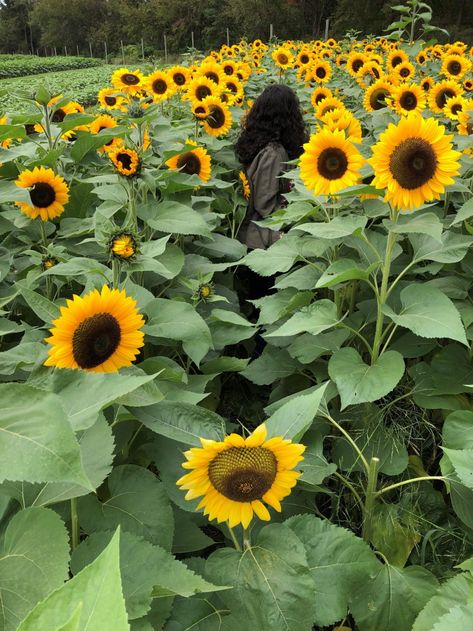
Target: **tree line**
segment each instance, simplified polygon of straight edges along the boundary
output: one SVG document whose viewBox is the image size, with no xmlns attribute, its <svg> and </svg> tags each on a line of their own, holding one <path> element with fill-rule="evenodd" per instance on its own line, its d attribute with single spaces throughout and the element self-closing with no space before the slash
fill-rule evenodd
<svg viewBox="0 0 473 631">
<path fill-rule="evenodd" d="M 226 42 L 228 29 L 232 43 L 243 37 L 250 39 L 260 38 L 267 42 L 269 35 L 269 24 L 273 25 L 274 35 L 281 39 L 323 39 L 326 20 L 329 19 L 329 35 L 338 38 L 350 31 L 360 37 L 372 34 L 379 35 L 396 16 L 389 7 L 396 1 L 374 0 L 230 0 L 188 0 L 181 2 L 174 0 L 0 0 L 0 53 L 38 52 L 43 55 L 57 48 L 58 54 L 64 52 L 64 46 L 71 53 L 89 54 L 90 49 L 98 56 L 103 56 L 105 42 L 109 51 L 118 51 L 122 43 L 139 45 L 142 38 L 148 54 L 162 49 L 164 33 L 170 51 L 183 52 L 191 46 L 192 32 L 196 48 L 203 50 L 215 48 Z M 473 39 L 473 13 L 472 0 L 431 0 L 434 24 L 450 31 L 450 40 L 462 39 L 471 43 Z"/>
</svg>

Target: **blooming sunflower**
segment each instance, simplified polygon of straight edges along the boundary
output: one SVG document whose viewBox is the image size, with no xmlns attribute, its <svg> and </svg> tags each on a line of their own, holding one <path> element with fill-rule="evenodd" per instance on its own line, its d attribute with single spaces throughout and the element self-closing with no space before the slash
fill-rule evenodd
<svg viewBox="0 0 473 631">
<path fill-rule="evenodd" d="M 241 182 L 243 195 L 245 199 L 249 199 L 251 191 L 249 182 L 247 177 L 244 171 L 240 171 L 239 173 L 239 177 Z"/>
<path fill-rule="evenodd" d="M 197 101 L 199 102 L 194 103 L 192 110 L 193 115 L 198 119 L 205 119 L 209 114 L 209 108 L 201 102 Z"/>
<path fill-rule="evenodd" d="M 136 240 L 132 234 L 128 232 L 120 232 L 112 237 L 109 244 L 109 251 L 112 256 L 121 260 L 129 260 L 135 256 L 137 249 L 137 245 Z"/>
<path fill-rule="evenodd" d="M 461 95 L 463 90 L 460 84 L 453 80 L 444 80 L 434 85 L 429 92 L 429 106 L 432 111 L 440 114 L 445 106 L 448 98 Z"/>
<path fill-rule="evenodd" d="M 395 67 L 392 72 L 399 77 L 404 81 L 411 79 L 415 74 L 415 69 L 412 63 L 407 61 L 408 62 L 403 62 Z"/>
<path fill-rule="evenodd" d="M 425 95 L 421 87 L 414 83 L 403 83 L 394 90 L 393 98 L 390 101 L 390 105 L 399 115 L 404 116 L 413 112 L 420 113 L 425 107 Z"/>
<path fill-rule="evenodd" d="M 197 175 L 202 181 L 206 182 L 209 180 L 211 173 L 211 159 L 206 149 L 197 145 L 197 143 L 191 140 L 187 140 L 185 144 L 195 146 L 195 149 L 178 154 L 167 160 L 165 164 L 173 171 L 180 171 L 189 175 Z"/>
<path fill-rule="evenodd" d="M 429 76 L 425 76 L 427 77 L 422 78 L 420 82 L 420 85 L 424 92 L 429 92 L 433 86 L 434 86 L 435 82 L 433 78 Z"/>
<path fill-rule="evenodd" d="M 118 126 L 116 119 L 111 116 L 107 114 L 102 114 L 95 119 L 89 126 L 89 131 L 94 134 L 99 134 L 102 130 L 107 129 L 111 129 Z M 117 136 L 113 138 L 102 146 L 98 148 L 98 152 L 108 152 L 120 147 L 123 143 L 123 139 Z"/>
<path fill-rule="evenodd" d="M 387 100 L 392 97 L 394 89 L 392 85 L 383 79 L 380 79 L 371 85 L 365 92 L 363 103 L 365 110 L 370 111 L 376 111 L 388 106 Z"/>
<path fill-rule="evenodd" d="M 193 79 L 189 83 L 185 98 L 189 99 L 194 104 L 203 101 L 206 97 L 219 95 L 221 91 L 221 87 L 211 80 L 204 76 L 200 76 Z"/>
<path fill-rule="evenodd" d="M 105 88 L 100 90 L 98 94 L 98 100 L 102 108 L 110 110 L 117 110 L 124 111 L 123 105 L 125 101 L 125 98 L 117 93 L 117 90 L 113 88 Z"/>
<path fill-rule="evenodd" d="M 168 74 L 175 86 L 176 90 L 183 91 L 185 88 L 188 80 L 190 76 L 189 68 L 182 66 L 174 66 L 168 70 Z"/>
<path fill-rule="evenodd" d="M 309 142 L 303 145 L 304 151 L 300 158 L 300 175 L 306 187 L 316 195 L 331 195 L 343 189 L 356 184 L 359 179 L 359 171 L 364 162 L 364 158 L 351 142 L 347 139 L 344 131 L 336 129 L 332 130 L 325 128 L 310 137 Z"/>
<path fill-rule="evenodd" d="M 303 48 L 298 54 L 296 58 L 296 63 L 300 66 L 307 66 L 311 62 L 313 58 L 313 54 L 310 50 L 304 49 Z"/>
<path fill-rule="evenodd" d="M 444 107 L 443 111 L 446 116 L 452 120 L 458 120 L 458 114 L 468 108 L 469 102 L 467 99 L 462 96 L 453 96 L 455 97 L 448 98 Z"/>
<path fill-rule="evenodd" d="M 199 76 L 205 77 L 219 86 L 224 81 L 226 76 L 221 66 L 217 62 L 213 61 L 204 62 L 198 69 L 197 74 Z"/>
<path fill-rule="evenodd" d="M 218 137 L 226 134 L 232 126 L 232 117 L 230 111 L 218 97 L 209 96 L 204 99 L 203 104 L 208 107 L 209 113 L 207 117 L 203 121 L 204 130 L 211 136 Z"/>
<path fill-rule="evenodd" d="M 317 105 L 315 113 L 316 118 L 323 120 L 324 116 L 328 113 L 336 109 L 346 110 L 344 103 L 336 97 L 328 97 L 324 99 Z"/>
<path fill-rule="evenodd" d="M 375 174 L 372 185 L 377 188 L 386 190 L 385 200 L 393 203 L 394 207 L 402 212 L 409 212 L 427 202 L 440 198 L 446 186 L 454 182 L 453 176 L 458 175 L 460 153 L 452 149 L 451 135 L 445 135 L 445 127 L 439 124 L 434 118 L 424 119 L 418 115 L 411 115 L 400 120 L 398 125 L 390 124 L 385 132 L 381 134 L 379 142 L 373 147 L 373 155 L 368 161 L 373 167 Z"/>
<path fill-rule="evenodd" d="M 368 57 L 364 54 L 356 51 L 351 51 L 348 56 L 345 67 L 347 71 L 351 76 L 355 77 L 364 64 L 368 61 Z"/>
<path fill-rule="evenodd" d="M 289 48 L 281 46 L 272 52 L 272 58 L 277 66 L 281 69 L 284 70 L 288 69 L 292 67 L 294 62 L 294 58 Z"/>
<path fill-rule="evenodd" d="M 45 366 L 56 366 L 60 368 L 80 369 L 93 372 L 114 372 L 122 367 L 131 365 L 144 343 L 144 334 L 139 329 L 144 325 L 144 318 L 138 313 L 135 300 L 127 295 L 124 290 L 111 289 L 107 286 L 103 286 L 100 292 L 96 289 L 83 297 L 76 295 L 67 300 L 67 306 L 61 308 L 61 316 L 53 321 L 54 328 L 50 329 L 51 336 L 44 340 L 52 345 L 48 352 L 49 356 L 45 362 Z"/>
<path fill-rule="evenodd" d="M 211 520 L 216 519 L 218 523 L 228 521 L 229 527 L 234 527 L 241 523 L 244 529 L 248 527 L 255 513 L 261 520 L 270 521 L 270 513 L 263 503 L 264 501 L 280 513 L 282 499 L 289 495 L 301 474 L 293 469 L 303 459 L 304 445 L 294 443 L 279 436 L 267 439 L 267 429 L 263 423 L 246 439 L 236 434 L 229 435 L 221 442 L 201 438 L 202 448 L 192 448 L 185 453 L 187 460 L 182 466 L 192 470 L 177 481 L 177 485 L 188 491 L 185 498 L 189 500 L 203 496 L 197 508 L 204 508 L 204 513 Z"/>
<path fill-rule="evenodd" d="M 352 113 L 347 110 L 336 109 L 327 113 L 324 117 L 323 122 L 326 127 L 331 130 L 336 129 L 345 131 L 347 139 L 354 143 L 362 143 L 362 131 L 360 122 Z"/>
<path fill-rule="evenodd" d="M 326 83 L 330 80 L 332 72 L 330 62 L 323 60 L 318 60 L 311 66 L 307 78 L 308 81 L 314 81 L 320 84 Z"/>
<path fill-rule="evenodd" d="M 226 76 L 231 76 L 236 74 L 238 68 L 238 64 L 233 60 L 229 59 L 231 60 L 227 60 L 223 61 L 221 67 L 223 71 Z"/>
<path fill-rule="evenodd" d="M 461 135 L 473 135 L 473 109 L 468 111 L 463 111 L 459 113 L 458 118 L 458 133 Z"/>
<path fill-rule="evenodd" d="M 395 49 L 389 53 L 386 62 L 389 71 L 394 70 L 398 66 L 403 63 L 409 62 L 409 57 L 405 52 L 401 50 Z"/>
<path fill-rule="evenodd" d="M 470 79 L 468 78 L 464 80 L 463 84 L 463 88 L 467 91 L 472 91 L 473 89 L 473 79 Z"/>
<path fill-rule="evenodd" d="M 45 222 L 61 215 L 64 210 L 64 205 L 69 201 L 69 189 L 63 177 L 56 175 L 52 169 L 41 167 L 35 167 L 32 171 L 28 170 L 21 172 L 15 183 L 18 187 L 31 189 L 29 191 L 31 203 L 17 201 L 16 204 L 20 209 L 24 213 L 32 219 L 39 217 Z"/>
<path fill-rule="evenodd" d="M 143 90 L 143 85 L 144 77 L 140 70 L 131 71 L 126 68 L 120 68 L 113 73 L 111 79 L 112 85 L 118 90 L 127 94 L 134 95 Z"/>
<path fill-rule="evenodd" d="M 154 101 L 158 103 L 170 98 L 176 91 L 176 87 L 174 82 L 168 73 L 160 70 L 156 70 L 144 80 L 144 88 L 152 97 Z"/>
<path fill-rule="evenodd" d="M 443 59 L 443 61 L 441 69 L 441 73 L 450 78 L 455 79 L 460 79 L 468 72 L 471 67 L 471 63 L 465 56 L 454 54 L 447 54 Z"/>
<path fill-rule="evenodd" d="M 107 156 L 110 158 L 118 172 L 125 176 L 129 177 L 136 174 L 140 166 L 140 162 L 138 154 L 135 150 L 119 147 L 119 148 L 109 151 Z"/>
</svg>

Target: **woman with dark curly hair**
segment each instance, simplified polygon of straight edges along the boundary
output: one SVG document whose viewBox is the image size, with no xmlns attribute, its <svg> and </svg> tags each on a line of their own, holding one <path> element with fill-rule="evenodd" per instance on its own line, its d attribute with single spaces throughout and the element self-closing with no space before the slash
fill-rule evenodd
<svg viewBox="0 0 473 631">
<path fill-rule="evenodd" d="M 268 85 L 255 101 L 243 123 L 243 127 L 236 144 L 235 151 L 240 161 L 244 166 L 250 187 L 250 194 L 246 216 L 240 231 L 239 238 L 249 249 L 270 247 L 280 236 L 279 232 L 257 226 L 253 221 L 259 221 L 268 216 L 284 202 L 281 193 L 289 192 L 289 180 L 279 177 L 287 168 L 285 163 L 300 156 L 303 150 L 302 145 L 309 139 L 303 119 L 298 98 L 290 87 L 280 84 Z"/>
</svg>

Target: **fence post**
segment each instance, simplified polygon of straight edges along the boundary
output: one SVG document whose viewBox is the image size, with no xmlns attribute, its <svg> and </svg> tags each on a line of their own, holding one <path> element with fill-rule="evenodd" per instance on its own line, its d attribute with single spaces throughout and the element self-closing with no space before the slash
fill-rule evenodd
<svg viewBox="0 0 473 631">
<path fill-rule="evenodd" d="M 106 64 L 108 64 L 108 56 L 107 43 L 108 42 L 104 41 L 104 46 L 105 56 Z"/>
<path fill-rule="evenodd" d="M 55 46 L 54 49 L 54 56 L 57 56 L 57 50 Z"/>
<path fill-rule="evenodd" d="M 164 47 L 164 56 L 165 64 L 167 64 L 167 59 L 168 55 L 167 50 L 167 38 L 166 34 L 163 35 Z"/>
<path fill-rule="evenodd" d="M 120 40 L 122 56 L 122 62 L 124 66 L 125 64 L 125 57 L 123 41 L 121 40 Z"/>
<path fill-rule="evenodd" d="M 67 47 L 68 46 L 64 46 L 65 56 L 68 56 Z"/>
<path fill-rule="evenodd" d="M 274 35 L 273 29 L 273 25 L 271 22 L 270 26 L 269 35 L 269 40 L 272 40 Z"/>
<path fill-rule="evenodd" d="M 93 53 L 91 41 L 89 41 L 89 47 L 90 53 L 90 57 L 93 57 Z"/>
<path fill-rule="evenodd" d="M 77 43 L 76 46 L 77 56 L 80 56 L 79 49 L 79 47 Z"/>
<path fill-rule="evenodd" d="M 326 19 L 325 22 L 325 40 L 329 39 L 328 38 L 329 26 L 329 19 Z"/>
<path fill-rule="evenodd" d="M 193 50 L 195 47 L 194 37 L 194 33 L 192 30 L 191 35 L 191 46 Z"/>
<path fill-rule="evenodd" d="M 144 41 L 142 37 L 141 39 L 141 43 L 142 57 L 143 62 L 145 59 L 144 45 Z"/>
<path fill-rule="evenodd" d="M 230 40 L 229 29 L 227 26 L 226 30 L 227 44 L 228 48 L 230 45 Z"/>
</svg>

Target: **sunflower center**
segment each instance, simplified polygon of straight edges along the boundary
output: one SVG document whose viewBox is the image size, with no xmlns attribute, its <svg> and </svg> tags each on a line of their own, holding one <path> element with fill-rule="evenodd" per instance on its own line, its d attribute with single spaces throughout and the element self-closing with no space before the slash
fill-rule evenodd
<svg viewBox="0 0 473 631">
<path fill-rule="evenodd" d="M 437 106 L 441 109 L 445 106 L 447 99 L 456 96 L 456 94 L 450 89 L 444 89 L 439 92 L 436 97 L 436 102 Z"/>
<path fill-rule="evenodd" d="M 139 82 L 139 77 L 136 75 L 130 73 L 126 73 L 121 76 L 121 78 L 122 82 L 127 85 L 137 85 Z"/>
<path fill-rule="evenodd" d="M 373 110 L 379 110 L 386 107 L 386 97 L 390 94 L 385 88 L 381 88 L 373 91 L 370 97 L 370 104 Z"/>
<path fill-rule="evenodd" d="M 435 173 L 437 165 L 437 160 L 435 152 L 430 143 L 421 138 L 407 138 L 396 147 L 391 155 L 389 168 L 393 177 L 401 187 L 410 190 L 415 189 L 423 185 L 431 179 Z"/>
<path fill-rule="evenodd" d="M 326 94 L 322 93 L 319 94 L 318 93 L 314 100 L 317 105 L 323 100 L 326 98 Z"/>
<path fill-rule="evenodd" d="M 218 129 L 224 125 L 225 121 L 225 113 L 219 106 L 213 105 L 209 117 L 207 118 L 207 122 L 210 127 L 214 129 Z"/>
<path fill-rule="evenodd" d="M 392 60 L 391 65 L 393 68 L 402 63 L 402 57 L 398 56 L 394 56 Z"/>
<path fill-rule="evenodd" d="M 205 76 L 212 81 L 217 84 L 219 83 L 219 76 L 215 73 L 211 71 L 205 73 Z"/>
<path fill-rule="evenodd" d="M 450 74 L 454 75 L 458 75 L 461 71 L 461 64 L 457 61 L 451 61 L 448 65 L 448 70 Z"/>
<path fill-rule="evenodd" d="M 288 63 L 288 59 L 287 55 L 280 53 L 278 56 L 278 61 L 281 65 L 285 65 Z"/>
<path fill-rule="evenodd" d="M 116 104 L 117 100 L 118 99 L 114 96 L 107 95 L 104 99 L 107 105 L 112 106 Z"/>
<path fill-rule="evenodd" d="M 81 322 L 74 332 L 72 342 L 72 352 L 75 360 L 81 369 L 89 369 L 97 367 L 109 358 L 115 351 L 119 345 L 121 338 L 121 330 L 118 322 L 115 317 L 108 313 L 98 313 L 87 318 Z"/>
<path fill-rule="evenodd" d="M 414 93 L 413 92 L 405 91 L 400 98 L 400 104 L 403 109 L 408 110 L 412 110 L 416 108 L 417 104 L 417 99 Z"/>
<path fill-rule="evenodd" d="M 186 79 L 184 75 L 182 73 L 178 72 L 177 72 L 173 75 L 173 79 L 176 85 L 181 86 L 185 84 L 186 83 Z"/>
<path fill-rule="evenodd" d="M 451 107 L 451 111 L 454 115 L 458 114 L 458 112 L 462 111 L 462 106 L 460 103 L 456 103 Z"/>
<path fill-rule="evenodd" d="M 208 87 L 204 85 L 199 85 L 201 86 L 198 86 L 195 92 L 195 97 L 196 95 L 197 100 L 201 101 L 206 97 L 211 95 L 211 91 Z"/>
<path fill-rule="evenodd" d="M 359 59 L 355 59 L 352 64 L 352 68 L 355 73 L 357 73 L 363 65 L 365 63 L 361 60 Z"/>
<path fill-rule="evenodd" d="M 66 113 L 60 108 L 59 107 L 54 113 L 51 119 L 53 123 L 58 123 L 63 121 L 66 115 Z"/>
<path fill-rule="evenodd" d="M 343 177 L 347 169 L 348 163 L 346 155 L 340 148 L 334 147 L 323 149 L 318 158 L 317 165 L 318 172 L 326 179 L 333 180 Z"/>
<path fill-rule="evenodd" d="M 300 58 L 300 62 L 304 65 L 308 63 L 310 59 L 309 58 L 308 56 L 304 54 Z"/>
<path fill-rule="evenodd" d="M 200 174 L 201 163 L 199 158 L 194 152 L 190 151 L 180 155 L 177 161 L 177 167 L 183 172 L 190 175 L 196 174 Z"/>
<path fill-rule="evenodd" d="M 400 70 L 400 76 L 404 78 L 408 77 L 410 75 L 410 71 L 409 68 L 405 67 Z"/>
<path fill-rule="evenodd" d="M 32 202 L 35 207 L 42 208 L 46 208 L 50 206 L 55 201 L 56 197 L 56 193 L 53 187 L 49 183 L 41 182 L 37 182 L 30 191 L 30 197 Z"/>
<path fill-rule="evenodd" d="M 131 168 L 132 160 L 130 155 L 126 153 L 119 153 L 116 158 L 117 160 L 121 165 L 123 169 L 128 170 Z"/>
<path fill-rule="evenodd" d="M 217 455 L 209 464 L 209 478 L 214 488 L 227 498 L 239 502 L 250 502 L 261 498 L 271 487 L 275 479 L 277 471 L 277 459 L 270 450 L 263 447 L 231 447 Z"/>
<path fill-rule="evenodd" d="M 223 67 L 225 75 L 232 75 L 233 73 L 233 67 L 228 65 Z"/>
<path fill-rule="evenodd" d="M 167 88 L 167 82 L 162 79 L 158 79 L 154 81 L 152 85 L 152 89 L 155 94 L 163 94 L 166 92 Z"/>
<path fill-rule="evenodd" d="M 326 74 L 326 72 L 325 68 L 322 67 L 318 67 L 316 70 L 316 74 L 318 78 L 322 79 L 325 78 Z"/>
</svg>

